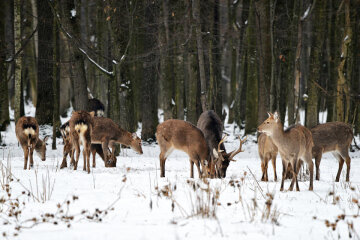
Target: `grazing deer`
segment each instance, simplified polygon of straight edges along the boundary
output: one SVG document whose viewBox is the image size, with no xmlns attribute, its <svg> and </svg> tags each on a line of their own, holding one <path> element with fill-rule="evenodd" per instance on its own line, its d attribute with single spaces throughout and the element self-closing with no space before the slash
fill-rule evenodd
<svg viewBox="0 0 360 240">
<path fill-rule="evenodd" d="M 88 100 L 88 112 L 95 112 L 95 116 L 102 117 L 104 116 L 105 107 L 104 107 L 103 103 L 99 100 L 95 98 L 93 98 Z"/>
<path fill-rule="evenodd" d="M 74 170 L 76 170 L 78 164 L 80 152 L 80 145 L 84 146 L 83 154 L 84 158 L 84 163 L 83 170 L 90 173 L 90 155 L 91 135 L 93 128 L 93 124 L 94 112 L 89 113 L 81 110 L 73 112 L 71 117 L 69 121 L 70 132 L 70 136 L 72 148 L 71 159 L 71 163 L 75 163 L 74 164 Z M 76 161 L 74 162 L 74 154 L 76 150 Z"/>
<path fill-rule="evenodd" d="M 189 156 L 190 160 L 190 177 L 193 178 L 193 163 L 197 166 L 199 177 L 202 177 L 202 172 L 206 171 L 209 175 L 208 161 L 210 160 L 209 148 L 205 139 L 203 132 L 198 128 L 192 124 L 188 122 L 181 120 L 171 119 L 166 121 L 165 121 L 157 126 L 156 136 L 161 152 L 159 157 L 160 159 L 160 168 L 161 172 L 160 176 L 165 178 L 165 162 L 167 158 L 171 153 L 175 149 L 180 150 L 184 152 Z M 199 168 L 201 163 L 202 170 Z"/>
<path fill-rule="evenodd" d="M 63 156 L 63 160 L 61 164 L 60 169 L 67 167 L 67 155 L 68 157 L 69 153 L 71 158 L 72 149 L 72 145 L 70 139 L 70 132 L 69 121 L 65 122 L 60 128 L 60 131 L 63 138 L 64 143 Z M 91 154 L 92 152 L 93 158 L 93 167 L 96 167 L 96 159 L 95 161 L 96 152 L 100 156 L 105 163 L 105 167 L 116 167 L 116 158 L 115 156 L 112 158 L 111 154 L 108 154 L 108 159 L 111 159 L 106 162 L 105 161 L 104 154 L 101 145 L 93 144 L 91 144 L 90 149 Z M 73 161 L 69 164 L 74 165 Z"/>
<path fill-rule="evenodd" d="M 210 151 L 211 157 L 211 164 L 214 164 L 215 177 L 221 178 L 225 178 L 227 169 L 229 165 L 230 161 L 236 161 L 232 159 L 239 153 L 242 152 L 241 148 L 246 139 L 240 141 L 240 148 L 229 153 L 227 153 L 225 147 L 223 143 L 225 140 L 225 136 L 222 140 L 221 138 L 223 134 L 223 125 L 221 120 L 217 114 L 211 110 L 210 111 L 206 111 L 201 114 L 199 118 L 197 123 L 197 127 L 202 131 L 206 140 L 209 149 L 214 149 Z"/>
<path fill-rule="evenodd" d="M 268 173 L 267 175 L 268 163 L 271 158 L 274 174 L 274 181 L 277 181 L 276 164 L 276 158 L 278 153 L 278 149 L 271 139 L 271 138 L 266 135 L 266 134 L 263 133 L 259 135 L 258 140 L 258 150 L 261 161 L 262 176 L 261 181 L 268 181 Z"/>
<path fill-rule="evenodd" d="M 316 180 L 320 180 L 320 173 L 319 169 L 322 156 L 322 154 L 330 151 L 339 162 L 339 166 L 335 181 L 338 183 L 344 162 L 346 162 L 347 168 L 346 177 L 346 181 L 349 181 L 350 166 L 351 160 L 348 151 L 353 138 L 353 134 L 351 126 L 345 123 L 341 122 L 328 122 L 330 123 L 320 124 L 316 126 L 311 129 L 312 134 L 314 143 L 314 146 L 312 150 L 313 158 L 315 158 L 316 174 Z"/>
<path fill-rule="evenodd" d="M 32 117 L 23 116 L 17 121 L 15 130 L 17 138 L 24 152 L 24 170 L 28 169 L 27 168 L 28 158 L 30 152 L 30 159 L 29 170 L 33 165 L 33 151 L 35 150 L 39 155 L 42 161 L 46 161 L 46 142 L 49 136 L 46 136 L 43 140 L 39 139 L 39 126 L 36 119 Z"/>
<path fill-rule="evenodd" d="M 258 127 L 258 131 L 264 133 L 269 136 L 278 149 L 280 153 L 282 159 L 286 165 L 290 164 L 293 172 L 293 178 L 289 190 L 293 190 L 294 183 L 296 183 L 296 190 L 299 191 L 297 176 L 298 169 L 298 161 L 301 160 L 307 163 L 309 167 L 310 173 L 310 183 L 309 190 L 313 190 L 313 170 L 312 153 L 313 141 L 311 133 L 308 129 L 300 125 L 295 125 L 290 127 L 284 131 L 283 126 L 280 120 L 277 112 L 274 114 L 269 113 L 269 117 Z M 283 173 L 281 186 L 280 191 L 283 191 L 285 177 L 287 176 L 285 170 Z"/>
<path fill-rule="evenodd" d="M 115 143 L 117 143 L 130 147 L 139 154 L 143 153 L 142 149 L 141 140 L 135 133 L 131 133 L 119 127 L 114 121 L 109 118 L 99 117 L 93 117 L 94 125 L 93 130 L 91 136 L 91 144 L 101 144 L 103 152 L 108 154 L 108 148 L 111 147 L 111 159 L 115 159 L 109 162 L 107 154 L 104 155 L 104 159 L 105 163 L 109 165 L 116 164 L 116 160 L 114 152 L 115 148 Z"/>
</svg>

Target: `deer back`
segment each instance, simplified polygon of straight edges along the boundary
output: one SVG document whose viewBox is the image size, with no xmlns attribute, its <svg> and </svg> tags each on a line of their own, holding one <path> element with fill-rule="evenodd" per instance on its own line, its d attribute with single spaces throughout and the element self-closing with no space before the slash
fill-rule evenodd
<svg viewBox="0 0 360 240">
<path fill-rule="evenodd" d="M 165 121 L 157 126 L 156 136 L 158 141 L 160 145 L 166 144 L 176 149 L 181 150 L 187 153 L 191 157 L 196 155 L 202 160 L 208 160 L 209 154 L 209 149 L 203 133 L 199 128 L 188 122 L 181 120 L 172 119 Z"/>
<path fill-rule="evenodd" d="M 314 151 L 320 150 L 324 152 L 336 151 L 340 149 L 349 149 L 350 145 L 353 138 L 353 134 L 352 129 L 350 125 L 342 122 L 330 122 L 328 123 L 320 124 L 312 128 L 311 131 L 314 143 Z"/>
<path fill-rule="evenodd" d="M 207 143 L 210 149 L 217 149 L 218 145 L 221 140 L 223 132 L 223 125 L 221 120 L 216 113 L 212 110 L 208 111 L 206 111 L 201 114 L 198 120 L 197 125 L 197 126 L 203 133 Z M 220 148 L 221 150 L 225 151 L 225 147 L 223 143 L 221 143 Z"/>
</svg>

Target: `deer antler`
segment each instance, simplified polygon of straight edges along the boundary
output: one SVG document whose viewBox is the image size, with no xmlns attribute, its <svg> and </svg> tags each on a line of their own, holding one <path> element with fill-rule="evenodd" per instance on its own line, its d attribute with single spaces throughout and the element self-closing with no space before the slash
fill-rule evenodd
<svg viewBox="0 0 360 240">
<path fill-rule="evenodd" d="M 239 149 L 230 153 L 229 160 L 232 161 L 236 161 L 232 159 L 234 158 L 233 157 L 239 153 L 244 151 L 242 149 L 242 144 L 246 141 L 247 137 L 247 135 L 242 141 L 240 137 L 239 136 L 240 144 Z"/>
<path fill-rule="evenodd" d="M 220 153 L 224 151 L 225 150 L 221 150 L 220 147 L 222 143 L 226 140 L 227 136 L 227 134 L 225 134 L 225 135 L 221 140 L 218 145 L 218 152 Z"/>
</svg>

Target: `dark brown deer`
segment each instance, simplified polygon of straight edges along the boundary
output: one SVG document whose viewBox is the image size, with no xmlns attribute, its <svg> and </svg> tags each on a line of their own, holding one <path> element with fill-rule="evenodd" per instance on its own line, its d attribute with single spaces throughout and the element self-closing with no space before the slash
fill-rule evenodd
<svg viewBox="0 0 360 240">
<path fill-rule="evenodd" d="M 278 153 L 278 149 L 271 139 L 271 138 L 266 135 L 266 134 L 263 133 L 259 135 L 258 140 L 258 150 L 261 161 L 262 176 L 261 181 L 268 181 L 268 176 L 267 172 L 268 166 L 268 162 L 271 160 L 273 168 L 274 174 L 274 181 L 277 181 L 276 164 L 276 158 Z"/>
<path fill-rule="evenodd" d="M 347 183 L 349 181 L 350 165 L 351 161 L 348 151 L 353 138 L 353 134 L 351 126 L 345 123 L 341 122 L 328 122 L 330 123 L 320 124 L 316 126 L 311 129 L 312 134 L 314 143 L 314 146 L 312 150 L 313 158 L 315 158 L 316 172 L 316 180 L 320 180 L 320 173 L 319 169 L 322 156 L 322 154 L 330 151 L 339 162 L 339 166 L 335 181 L 339 183 L 340 176 L 344 162 L 345 162 L 347 166 L 346 179 Z"/>
<path fill-rule="evenodd" d="M 93 130 L 93 124 L 94 112 L 89 113 L 81 110 L 73 112 L 71 117 L 69 121 L 70 132 L 70 136 L 72 148 L 71 159 L 71 163 L 75 163 L 74 164 L 74 170 L 77 170 L 80 152 L 80 145 L 84 146 L 83 154 L 84 158 L 84 163 L 83 170 L 90 173 L 90 152 L 91 138 L 91 134 Z M 74 162 L 74 156 L 76 150 L 76 161 Z"/>
<path fill-rule="evenodd" d="M 88 112 L 95 112 L 95 116 L 101 117 L 104 116 L 105 107 L 104 107 L 103 103 L 99 100 L 95 98 L 93 98 L 88 100 Z"/>
<path fill-rule="evenodd" d="M 63 160 L 61 164 L 60 169 L 67 167 L 67 157 L 69 154 L 71 158 L 72 149 L 72 145 L 70 139 L 70 132 L 69 121 L 65 122 L 60 128 L 61 136 L 62 134 L 64 144 L 63 155 Z M 93 156 L 93 167 L 96 167 L 96 162 L 95 157 L 97 153 L 101 157 L 105 164 L 105 167 L 116 167 L 116 157 L 112 158 L 111 154 L 108 154 L 108 158 L 106 159 L 111 159 L 106 162 L 105 161 L 104 154 L 101 145 L 95 144 L 91 144 L 90 149 L 91 152 Z M 74 165 L 73 161 L 70 165 Z"/>
<path fill-rule="evenodd" d="M 116 159 L 114 153 L 116 143 L 124 145 L 130 147 L 139 154 L 143 153 L 142 149 L 141 140 L 135 133 L 131 133 L 119 127 L 114 121 L 109 118 L 99 117 L 94 117 L 94 126 L 93 131 L 91 135 L 91 140 L 92 144 L 101 144 L 104 153 L 107 153 L 110 146 L 111 150 L 111 159 Z M 114 160 L 112 161 L 108 161 L 107 154 L 104 155 L 105 159 L 104 160 L 106 164 L 112 165 Z"/>
<path fill-rule="evenodd" d="M 240 148 L 229 153 L 227 153 L 225 147 L 223 143 L 226 138 L 222 139 L 223 131 L 223 124 L 221 120 L 217 114 L 212 110 L 209 111 L 206 111 L 201 114 L 199 118 L 197 123 L 197 127 L 202 131 L 206 140 L 208 147 L 213 150 L 210 151 L 211 157 L 211 164 L 214 164 L 215 177 L 221 178 L 225 178 L 227 169 L 231 161 L 236 161 L 233 159 L 238 153 L 242 152 L 241 147 L 245 140 L 240 140 Z"/>
<path fill-rule="evenodd" d="M 189 156 L 190 160 L 190 177 L 193 178 L 193 163 L 197 166 L 199 177 L 203 177 L 202 172 L 209 174 L 209 166 L 208 164 L 210 160 L 209 148 L 205 139 L 203 132 L 198 128 L 192 124 L 188 122 L 181 120 L 171 119 L 166 121 L 165 121 L 157 126 L 156 137 L 161 150 L 159 158 L 160 158 L 160 176 L 165 178 L 165 164 L 166 160 L 171 153 L 175 149 L 180 150 L 184 152 Z M 202 168 L 201 171 L 200 164 Z"/>
<path fill-rule="evenodd" d="M 30 153 L 30 157 L 29 170 L 33 165 L 33 151 L 35 150 L 39 155 L 42 161 L 46 161 L 46 142 L 49 136 L 46 136 L 43 140 L 39 139 L 39 126 L 36 119 L 32 117 L 23 116 L 17 121 L 15 130 L 17 138 L 24 152 L 24 169 L 27 170 L 28 157 Z"/>
<path fill-rule="evenodd" d="M 293 178 L 289 190 L 293 190 L 294 183 L 296 183 L 296 190 L 299 191 L 297 176 L 298 170 L 298 161 L 302 160 L 308 164 L 310 172 L 310 183 L 309 190 L 313 190 L 313 170 L 312 153 L 313 141 L 311 133 L 308 129 L 300 125 L 295 125 L 290 127 L 284 131 L 283 126 L 280 120 L 277 112 L 274 114 L 269 113 L 269 117 L 258 127 L 258 131 L 264 133 L 271 138 L 273 142 L 277 147 L 282 159 L 286 165 L 290 164 L 293 174 Z M 280 191 L 283 191 L 285 177 L 287 176 L 285 170 L 283 173 L 281 186 Z"/>
</svg>

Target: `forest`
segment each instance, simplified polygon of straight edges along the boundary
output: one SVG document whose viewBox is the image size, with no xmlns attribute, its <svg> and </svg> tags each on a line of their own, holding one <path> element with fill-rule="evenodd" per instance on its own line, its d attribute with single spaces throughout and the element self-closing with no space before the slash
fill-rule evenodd
<svg viewBox="0 0 360 240">
<path fill-rule="evenodd" d="M 195 124 L 202 111 L 212 109 L 224 120 L 227 114 L 229 124 L 234 122 L 248 134 L 255 133 L 257 127 L 267 116 L 267 112 L 278 111 L 282 122 L 287 119 L 289 125 L 300 121 L 300 111 L 305 113 L 305 125 L 310 128 L 321 122 L 340 121 L 352 124 L 356 135 L 360 132 L 360 54 L 360 17 L 359 12 L 360 0 L 301 0 L 297 1 L 281 0 L 184 0 L 180 1 L 134 0 L 127 1 L 105 0 L 8 0 L 0 2 L 0 129 L 4 132 L 10 121 L 17 121 L 24 113 L 24 107 L 31 102 L 36 108 L 36 118 L 41 125 L 53 125 L 53 134 L 59 136 L 60 116 L 65 116 L 70 106 L 75 110 L 87 109 L 88 98 L 97 98 L 105 105 L 106 115 L 128 131 L 135 131 L 141 122 L 141 139 L 151 142 L 155 139 L 155 133 L 158 122 L 158 109 L 163 109 L 164 120 L 173 118 L 184 119 Z M 319 119 L 319 112 L 326 112 L 325 119 Z M 10 111 L 14 111 L 14 119 L 10 119 Z"/>
</svg>

